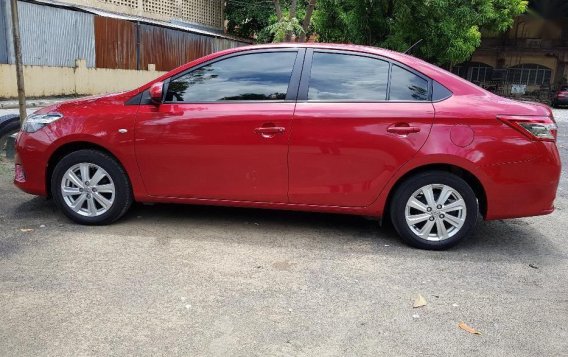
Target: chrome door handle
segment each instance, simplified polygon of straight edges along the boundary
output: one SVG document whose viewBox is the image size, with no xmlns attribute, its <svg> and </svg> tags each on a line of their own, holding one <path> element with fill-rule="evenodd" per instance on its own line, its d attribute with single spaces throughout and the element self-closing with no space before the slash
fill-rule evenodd
<svg viewBox="0 0 568 357">
<path fill-rule="evenodd" d="M 269 138 L 273 137 L 277 134 L 280 134 L 285 132 L 285 128 L 283 127 L 272 126 L 270 127 L 260 127 L 255 129 L 255 132 L 265 138 Z"/>
<path fill-rule="evenodd" d="M 387 128 L 388 132 L 400 135 L 407 135 L 412 133 L 416 133 L 420 132 L 421 129 L 419 127 L 411 126 L 405 126 L 393 125 Z"/>
</svg>

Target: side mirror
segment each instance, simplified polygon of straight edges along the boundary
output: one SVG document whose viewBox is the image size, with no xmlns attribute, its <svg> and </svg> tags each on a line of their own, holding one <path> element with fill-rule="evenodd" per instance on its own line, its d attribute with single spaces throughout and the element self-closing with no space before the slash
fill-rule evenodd
<svg viewBox="0 0 568 357">
<path fill-rule="evenodd" d="M 149 90 L 150 97 L 153 102 L 158 104 L 162 102 L 163 92 L 163 82 L 157 82 L 153 84 L 152 85 Z"/>
</svg>

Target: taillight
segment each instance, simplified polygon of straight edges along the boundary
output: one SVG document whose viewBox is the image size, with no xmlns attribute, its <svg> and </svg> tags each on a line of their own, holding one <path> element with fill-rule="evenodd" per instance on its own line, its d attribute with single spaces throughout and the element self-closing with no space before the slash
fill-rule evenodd
<svg viewBox="0 0 568 357">
<path fill-rule="evenodd" d="M 556 141 L 557 135 L 557 125 L 552 117 L 542 116 L 521 116 L 500 115 L 497 118 L 518 131 L 532 140 L 549 141 Z"/>
</svg>

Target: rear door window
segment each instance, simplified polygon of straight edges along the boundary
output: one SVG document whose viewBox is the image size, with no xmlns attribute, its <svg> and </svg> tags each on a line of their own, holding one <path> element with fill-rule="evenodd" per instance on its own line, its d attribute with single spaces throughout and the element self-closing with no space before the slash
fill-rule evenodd
<svg viewBox="0 0 568 357">
<path fill-rule="evenodd" d="M 391 79 L 389 95 L 389 100 L 396 101 L 428 101 L 428 81 L 425 79 L 403 68 L 393 64 L 391 72 Z"/>
<path fill-rule="evenodd" d="M 313 56 L 308 92 L 308 100 L 355 101 L 386 101 L 388 77 L 389 62 L 368 57 L 354 55 L 331 53 L 315 52 Z"/>
</svg>

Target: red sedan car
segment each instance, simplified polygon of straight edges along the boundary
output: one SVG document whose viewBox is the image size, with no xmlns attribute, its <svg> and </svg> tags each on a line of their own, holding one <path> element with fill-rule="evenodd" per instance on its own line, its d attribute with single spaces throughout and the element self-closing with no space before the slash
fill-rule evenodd
<svg viewBox="0 0 568 357">
<path fill-rule="evenodd" d="M 390 218 L 401 237 L 415 247 L 444 250 L 471 234 L 480 213 L 486 220 L 551 214 L 561 171 L 556 143 L 557 127 L 548 106 L 503 99 L 439 68 L 414 57 L 382 49 L 345 45 L 286 44 L 244 47 L 219 52 L 184 65 L 133 91 L 67 102 L 42 109 L 27 118 L 18 137 L 15 184 L 27 193 L 52 197 L 67 217 L 81 224 L 108 224 L 120 218 L 134 201 L 240 206 L 343 213 Z"/>
</svg>

